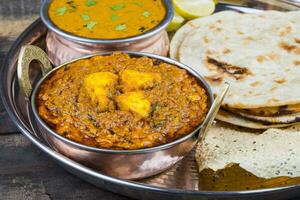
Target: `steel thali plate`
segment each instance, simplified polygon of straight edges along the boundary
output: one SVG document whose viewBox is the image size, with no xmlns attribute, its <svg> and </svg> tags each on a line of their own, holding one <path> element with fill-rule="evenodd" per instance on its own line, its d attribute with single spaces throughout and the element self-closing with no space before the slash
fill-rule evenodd
<svg viewBox="0 0 300 200">
<path fill-rule="evenodd" d="M 43 140 L 32 114 L 30 106 L 24 96 L 20 91 L 17 81 L 16 74 L 16 64 L 18 55 L 21 47 L 26 44 L 33 44 L 45 48 L 45 37 L 47 30 L 39 18 L 22 33 L 22 34 L 15 42 L 8 54 L 1 68 L 0 76 L 0 93 L 5 107 L 13 121 L 27 138 L 48 155 L 68 171 L 78 176 L 84 180 L 104 189 L 123 195 L 137 199 L 157 200 L 164 199 L 189 199 L 278 199 L 282 199 L 300 196 L 300 184 L 298 185 L 265 189 L 234 191 L 206 191 L 199 182 L 199 178 L 193 152 L 188 156 L 173 167 L 167 171 L 154 177 L 138 181 L 129 181 L 113 178 L 75 162 L 55 151 L 48 145 L 47 141 Z M 262 10 L 278 10 L 282 11 L 295 10 L 299 9 L 300 5 L 289 1 L 276 1 L 267 0 L 263 1 L 251 0 L 237 0 L 230 3 L 220 3 L 217 7 L 216 12 L 224 10 L 233 10 L 241 12 L 259 12 Z M 30 73 L 32 81 L 36 81 L 40 78 L 39 67 L 33 67 Z"/>
</svg>

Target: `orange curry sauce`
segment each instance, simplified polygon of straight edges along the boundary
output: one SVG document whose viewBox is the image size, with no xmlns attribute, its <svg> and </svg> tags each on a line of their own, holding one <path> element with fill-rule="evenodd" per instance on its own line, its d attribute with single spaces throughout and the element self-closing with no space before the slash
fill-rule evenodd
<svg viewBox="0 0 300 200">
<path fill-rule="evenodd" d="M 53 130 L 65 137 L 83 144 L 97 147 L 113 149 L 138 149 L 165 144 L 189 133 L 202 123 L 208 111 L 208 97 L 206 92 L 198 82 L 196 78 L 192 76 L 185 70 L 163 62 L 145 57 L 137 58 L 131 57 L 126 54 L 116 53 L 109 56 L 96 56 L 69 64 L 55 71 L 51 77 L 44 81 L 39 90 L 37 98 L 39 115 Z"/>
<path fill-rule="evenodd" d="M 52 0 L 48 12 L 50 20 L 59 28 L 67 32 L 69 32 L 75 35 L 88 38 L 105 39 L 112 39 L 123 38 L 138 35 L 155 27 L 163 20 L 166 14 L 166 11 L 162 0 L 86 0 Z"/>
</svg>

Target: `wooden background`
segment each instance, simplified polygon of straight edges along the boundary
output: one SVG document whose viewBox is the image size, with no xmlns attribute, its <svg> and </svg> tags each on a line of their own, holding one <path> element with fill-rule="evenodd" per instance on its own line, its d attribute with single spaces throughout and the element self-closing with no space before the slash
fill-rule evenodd
<svg viewBox="0 0 300 200">
<path fill-rule="evenodd" d="M 51 160 L 43 153 L 29 142 L 17 129 L 12 123 L 6 113 L 0 100 L 0 200 L 75 200 L 79 199 L 92 200 L 128 200 L 128 198 L 117 195 L 113 193 L 101 190 L 89 184 L 70 174 Z M 19 34 L 31 23 L 38 17 L 39 9 L 41 0 L 0 0 L 0 66 L 11 45 Z"/>
<path fill-rule="evenodd" d="M 89 200 L 127 200 L 127 198 L 105 191 L 99 189 L 89 184 L 70 174 L 51 160 L 43 153 L 35 147 L 22 135 L 18 131 L 15 126 L 11 123 L 9 118 L 5 112 L 2 104 L 0 101 L 0 200 L 72 200 L 82 199 Z M 40 4 L 40 0 L 0 0 L 0 64 L 1 64 L 9 48 L 18 35 L 34 20 L 38 17 L 39 8 Z"/>
</svg>

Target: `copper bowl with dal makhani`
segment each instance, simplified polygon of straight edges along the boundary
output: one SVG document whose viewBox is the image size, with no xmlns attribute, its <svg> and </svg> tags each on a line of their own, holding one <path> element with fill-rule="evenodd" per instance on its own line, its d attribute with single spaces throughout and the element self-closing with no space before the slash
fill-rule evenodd
<svg viewBox="0 0 300 200">
<path fill-rule="evenodd" d="M 171 0 L 99 0 L 46 0 L 42 2 L 41 11 L 41 18 L 49 30 L 46 39 L 47 50 L 50 60 L 56 65 L 93 53 L 115 51 L 139 51 L 152 53 L 165 56 L 167 55 L 169 48 L 169 39 L 165 29 L 172 19 L 174 14 L 173 8 Z"/>
<path fill-rule="evenodd" d="M 117 53 L 106 56 L 96 56 L 71 63 L 55 71 L 40 87 L 37 97 L 38 112 L 41 118 L 57 133 L 67 138 L 82 144 L 95 147 L 111 149 L 139 149 L 152 147 L 168 143 L 190 133 L 203 122 L 208 110 L 208 93 L 199 83 L 197 79 L 185 70 L 164 62 L 146 57 L 131 57 L 127 54 Z"/>
</svg>

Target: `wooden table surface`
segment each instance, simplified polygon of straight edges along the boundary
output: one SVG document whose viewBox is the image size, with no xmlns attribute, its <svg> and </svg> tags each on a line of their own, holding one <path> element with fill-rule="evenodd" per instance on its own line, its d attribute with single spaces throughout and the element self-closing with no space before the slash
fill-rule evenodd
<svg viewBox="0 0 300 200">
<path fill-rule="evenodd" d="M 0 99 L 0 200 L 78 200 L 76 199 L 95 200 L 128 200 L 128 198 L 117 195 L 113 193 L 102 190 L 90 184 L 83 181 L 67 172 L 55 163 L 41 151 L 31 144 L 29 140 L 25 138 L 13 124 L 6 113 Z M 37 18 L 41 0 L 0 0 L 0 66 L 11 45 L 19 34 L 31 23 Z"/>
<path fill-rule="evenodd" d="M 100 189 L 90 184 L 85 182 L 70 174 L 51 160 L 50 158 L 30 143 L 30 141 L 22 135 L 12 123 L 6 113 L 0 101 L 0 200 L 67 200 L 71 199 L 74 200 L 80 199 L 91 200 L 126 200 L 127 198 Z M 1 64 L 9 48 L 16 38 L 32 21 L 38 17 L 39 8 L 40 4 L 40 0 L 0 0 L 0 64 Z"/>
</svg>

